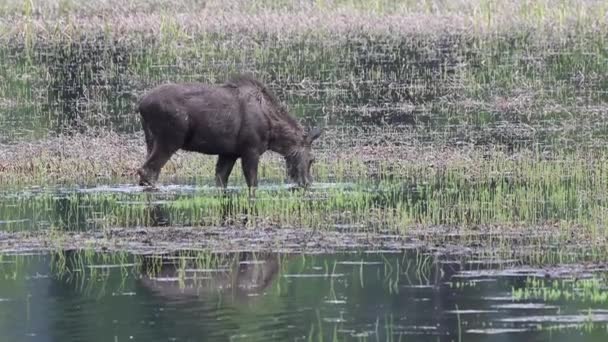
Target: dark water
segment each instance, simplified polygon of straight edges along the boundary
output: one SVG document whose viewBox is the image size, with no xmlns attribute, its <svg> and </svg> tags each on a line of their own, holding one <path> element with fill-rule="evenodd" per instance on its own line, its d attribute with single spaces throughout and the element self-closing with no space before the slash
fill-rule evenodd
<svg viewBox="0 0 608 342">
<path fill-rule="evenodd" d="M 589 294 L 582 282 L 545 279 L 537 270 L 524 271 L 508 261 L 501 262 L 430 255 L 420 251 L 410 250 L 399 253 L 355 252 L 347 254 L 310 255 L 240 254 L 214 255 L 193 252 L 182 258 L 166 258 L 162 261 L 130 256 L 113 256 L 67 252 L 56 255 L 3 256 L 0 266 L 0 328 L 4 341 L 319 341 L 459 341 L 483 341 L 604 341 L 608 327 L 608 313 L 603 302 L 583 296 L 513 300 L 513 290 L 543 288 Z M 535 278 L 546 283 L 541 286 L 525 279 Z"/>
</svg>

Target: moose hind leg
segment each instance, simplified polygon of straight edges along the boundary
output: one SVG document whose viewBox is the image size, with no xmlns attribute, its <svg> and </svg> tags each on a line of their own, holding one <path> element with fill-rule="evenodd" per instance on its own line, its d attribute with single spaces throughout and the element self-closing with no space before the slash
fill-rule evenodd
<svg viewBox="0 0 608 342">
<path fill-rule="evenodd" d="M 227 186 L 228 180 L 232 170 L 237 158 L 232 156 L 219 155 L 217 160 L 215 172 L 216 184 L 217 187 L 221 187 L 225 189 Z"/>
<path fill-rule="evenodd" d="M 146 136 L 146 141 L 149 154 L 146 161 L 138 171 L 140 178 L 140 185 L 153 185 L 157 180 L 162 168 L 177 150 L 183 147 L 188 130 L 188 121 L 182 116 L 171 110 L 164 111 L 157 105 L 153 106 L 149 104 L 149 108 L 140 109 L 143 118 L 148 118 L 144 125 L 144 132 Z"/>
<path fill-rule="evenodd" d="M 140 178 L 139 185 L 153 185 L 158 179 L 160 172 L 162 168 L 167 162 L 171 157 L 179 148 L 175 146 L 170 146 L 160 147 L 159 141 L 155 141 L 151 152 L 146 161 L 143 165 L 138 171 Z"/>
<path fill-rule="evenodd" d="M 143 124 L 143 129 L 147 152 L 147 157 L 149 157 L 152 152 L 154 141 L 153 135 L 149 127 L 145 124 Z"/>
</svg>

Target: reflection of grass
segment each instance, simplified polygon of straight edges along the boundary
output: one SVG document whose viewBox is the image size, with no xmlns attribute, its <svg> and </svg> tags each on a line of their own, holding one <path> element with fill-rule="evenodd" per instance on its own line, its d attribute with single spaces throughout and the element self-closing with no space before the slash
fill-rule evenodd
<svg viewBox="0 0 608 342">
<path fill-rule="evenodd" d="M 382 292 L 389 295 L 385 300 L 400 295 L 385 285 L 393 283 L 397 279 L 419 279 L 402 285 L 443 285 L 447 279 L 441 270 L 443 266 L 436 257 L 428 254 L 423 250 L 411 250 L 402 254 L 386 254 L 352 253 L 332 255 L 281 255 L 254 253 L 246 259 L 253 263 L 278 259 L 278 272 L 260 300 L 250 298 L 245 306 L 233 300 L 238 287 L 244 290 L 251 279 L 247 276 L 237 280 L 242 253 L 212 253 L 200 250 L 182 251 L 171 256 L 163 255 L 136 256 L 125 253 L 99 253 L 83 250 L 75 252 L 59 251 L 48 256 L 2 256 L 0 267 L 0 278 L 3 284 L 18 282 L 30 276 L 34 268 L 28 266 L 38 263 L 40 259 L 50 262 L 50 276 L 59 280 L 78 293 L 94 298 L 117 295 L 133 292 L 133 283 L 144 277 L 177 277 L 173 288 L 188 291 L 196 296 L 212 296 L 220 305 L 238 305 L 238 314 L 248 325 L 254 313 L 263 310 L 271 310 L 282 305 L 280 299 L 286 296 L 294 296 L 313 307 L 325 308 L 324 302 L 345 298 L 348 293 L 349 302 L 355 298 L 365 298 L 362 294 Z M 589 279 L 557 279 L 549 280 L 532 277 L 512 290 L 513 299 L 524 303 L 539 301 L 545 303 L 565 301 L 579 305 L 583 311 L 586 303 L 605 304 L 607 299 L 604 289 L 606 278 L 599 275 Z M 311 329 L 315 336 L 325 336 L 333 333 L 332 323 L 323 321 L 328 313 L 324 310 L 321 315 L 312 311 L 310 317 L 317 324 Z M 392 316 L 379 316 L 375 332 L 396 333 L 392 326 L 395 322 Z M 287 274 L 319 275 L 299 281 L 283 276 Z M 477 256 L 457 256 L 464 266 L 468 260 L 479 260 Z M 260 269 L 247 274 L 255 276 L 268 271 Z M 330 275 L 344 275 L 336 279 Z M 464 289 L 459 287 L 455 292 L 459 293 Z M 370 264 L 357 264 L 363 260 Z M 462 327 L 467 325 L 466 321 L 461 321 Z M 207 272 L 202 270 L 215 270 L 219 272 Z"/>
</svg>

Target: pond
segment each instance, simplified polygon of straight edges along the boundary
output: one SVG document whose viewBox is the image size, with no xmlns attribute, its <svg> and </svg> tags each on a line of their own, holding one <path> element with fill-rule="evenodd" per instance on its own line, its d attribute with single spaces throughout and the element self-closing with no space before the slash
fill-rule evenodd
<svg viewBox="0 0 608 342">
<path fill-rule="evenodd" d="M 365 250 L 331 254 L 219 253 L 192 251 L 162 255 L 101 254 L 71 251 L 46 254 L 3 254 L 0 265 L 0 327 L 6 340 L 15 341 L 271 341 L 493 341 L 497 339 L 504 341 L 603 341 L 608 326 L 606 271 L 599 268 L 573 280 L 567 267 L 550 270 L 526 265 L 517 260 L 495 259 L 434 254 L 415 249 L 388 252 Z"/>
</svg>

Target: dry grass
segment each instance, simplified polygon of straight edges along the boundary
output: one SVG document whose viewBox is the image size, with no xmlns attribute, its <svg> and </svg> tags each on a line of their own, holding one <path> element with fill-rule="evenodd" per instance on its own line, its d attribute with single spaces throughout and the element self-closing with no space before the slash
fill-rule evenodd
<svg viewBox="0 0 608 342">
<path fill-rule="evenodd" d="M 428 121 L 440 129 L 469 129 L 471 125 L 505 122 L 515 129 L 515 137 L 500 126 L 497 137 L 483 136 L 478 139 L 493 142 L 532 136 L 544 119 L 556 115 L 575 117 L 572 128 L 587 131 L 580 124 L 593 125 L 605 115 L 606 50 L 601 39 L 607 32 L 606 5 L 599 1 L 492 1 L 488 0 L 434 1 L 255 1 L 167 1 L 73 1 L 66 0 L 36 1 L 7 0 L 0 7 L 7 14 L 0 19 L 0 41 L 7 44 L 0 51 L 6 72 L 0 72 L 0 118 L 18 121 L 18 128 L 35 126 L 37 137 L 42 130 L 58 131 L 60 125 L 81 119 L 88 124 L 103 126 L 119 123 L 124 130 L 133 128 L 130 102 L 145 90 L 160 82 L 190 80 L 219 82 L 232 71 L 252 71 L 279 92 L 279 97 L 287 102 L 312 101 L 314 113 L 339 124 L 350 123 L 346 115 L 365 120 L 381 110 L 388 116 L 401 116 Z M 21 135 L 32 137 L 28 132 L 9 132 L 0 121 L 0 133 L 10 136 L 0 141 L 10 141 Z M 584 109 L 588 103 L 605 111 L 596 115 Z"/>
<path fill-rule="evenodd" d="M 141 134 L 134 135 L 118 134 L 111 131 L 96 130 L 90 132 L 56 136 L 34 141 L 24 141 L 0 146 L 0 184 L 45 185 L 68 183 L 136 182 L 135 171 L 145 159 L 145 146 Z M 318 162 L 315 166 L 321 178 L 335 176 L 338 172 L 340 177 L 356 178 L 380 177 L 381 168 L 390 168 L 392 176 L 400 172 L 404 174 L 429 170 L 437 171 L 468 166 L 471 176 L 479 175 L 481 169 L 474 166 L 486 163 L 488 159 L 503 160 L 515 158 L 530 158 L 529 154 L 513 155 L 509 155 L 495 147 L 475 147 L 471 145 L 455 146 L 423 144 L 408 136 L 407 131 L 377 129 L 375 132 L 359 135 L 357 139 L 348 139 L 356 135 L 341 129 L 328 129 L 315 147 Z M 196 178 L 212 180 L 215 156 L 178 151 L 161 172 L 161 182 L 173 182 Z M 268 151 L 262 158 L 262 176 L 276 178 L 285 174 L 282 157 Z M 238 164 L 231 179 L 242 180 Z"/>
<path fill-rule="evenodd" d="M 5 15 L 3 20 L 4 38 L 14 38 L 32 34 L 37 37 L 43 36 L 72 35 L 81 32 L 109 30 L 127 38 L 127 33 L 141 32 L 157 36 L 173 32 L 185 38 L 192 35 L 204 33 L 249 33 L 289 36 L 297 34 L 328 33 L 340 37 L 355 32 L 375 33 L 402 36 L 410 34 L 440 34 L 468 31 L 491 34 L 532 28 L 540 35 L 563 32 L 572 29 L 605 30 L 608 22 L 608 7 L 605 2 L 596 0 L 573 1 L 565 0 L 558 3 L 549 0 L 533 1 L 496 1 L 474 0 L 446 1 L 434 0 L 421 2 L 415 1 L 294 1 L 228 1 L 212 0 L 208 1 L 134 0 L 127 1 L 111 0 L 102 1 L 38 0 L 5 0 L 0 9 Z"/>
</svg>

